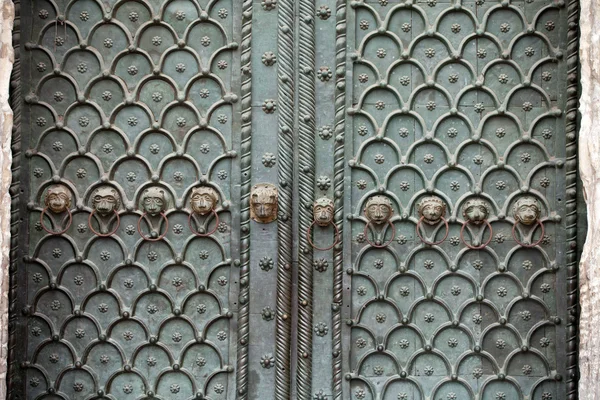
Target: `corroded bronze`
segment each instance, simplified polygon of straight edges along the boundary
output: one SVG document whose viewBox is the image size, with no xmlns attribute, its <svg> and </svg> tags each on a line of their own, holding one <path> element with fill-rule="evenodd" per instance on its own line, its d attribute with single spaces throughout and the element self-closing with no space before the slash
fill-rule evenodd
<svg viewBox="0 0 600 400">
<path fill-rule="evenodd" d="M 190 205 L 193 212 L 188 215 L 188 225 L 191 231 L 197 236 L 203 237 L 211 235 L 217 230 L 219 223 L 219 217 L 216 208 L 219 198 L 218 193 L 213 188 L 205 186 L 192 189 L 192 194 L 190 200 Z M 203 227 L 197 230 L 193 227 L 192 221 L 194 213 L 203 216 L 212 213 L 215 219 L 214 227 L 210 232 L 205 232 L 205 228 Z"/>
<path fill-rule="evenodd" d="M 250 201 L 251 218 L 258 223 L 269 223 L 275 221 L 277 218 L 278 204 L 278 198 L 277 189 L 274 185 L 267 183 L 262 183 L 253 186 L 251 190 Z"/>
<path fill-rule="evenodd" d="M 493 229 L 491 225 L 488 221 L 488 217 L 490 213 L 490 207 L 485 200 L 476 198 L 468 200 L 463 206 L 462 213 L 464 220 L 460 233 L 460 238 L 464 245 L 473 250 L 485 248 L 491 242 L 493 235 Z M 486 242 L 479 245 L 475 244 L 471 244 L 466 241 L 464 237 L 465 228 L 470 224 L 478 226 L 484 224 L 489 230 L 489 236 Z"/>
<path fill-rule="evenodd" d="M 164 187 L 153 186 L 144 190 L 140 200 L 140 203 L 144 212 L 140 217 L 137 224 L 138 232 L 145 240 L 152 241 L 157 241 L 163 239 L 168 232 L 169 226 L 168 220 L 164 212 L 167 207 L 168 203 Z M 151 217 L 161 216 L 165 226 L 164 233 L 156 237 L 149 237 L 144 235 L 141 230 L 141 221 L 148 215 Z M 150 226 L 152 227 L 152 223 L 150 220 Z"/>
<path fill-rule="evenodd" d="M 91 196 L 91 205 L 93 209 L 88 218 L 88 225 L 91 231 L 98 236 L 104 237 L 113 235 L 119 229 L 120 221 L 120 217 L 118 213 L 121 203 L 121 199 L 117 190 L 110 186 L 100 186 L 94 190 Z M 114 214 L 116 218 L 116 223 L 114 229 L 107 233 L 110 221 L 108 217 Z M 100 232 L 96 231 L 93 226 L 92 221 L 94 215 L 101 217 L 97 219 L 100 226 Z"/>
<path fill-rule="evenodd" d="M 307 240 L 310 246 L 317 250 L 322 251 L 330 250 L 332 248 L 340 241 L 340 236 L 338 227 L 333 223 L 334 209 L 334 203 L 330 198 L 323 197 L 316 200 L 313 205 L 313 216 L 314 220 L 308 229 L 306 233 Z M 317 247 L 312 240 L 312 228 L 316 225 L 323 228 L 328 226 L 329 224 L 333 225 L 335 232 L 335 238 L 333 244 L 327 247 Z"/>
<path fill-rule="evenodd" d="M 70 228 L 72 221 L 72 215 L 70 209 L 72 201 L 72 196 L 70 190 L 65 185 L 59 184 L 50 186 L 47 190 L 44 200 L 45 206 L 41 213 L 40 220 L 41 227 L 48 233 L 54 235 L 59 235 L 65 233 Z M 68 214 L 68 221 L 66 227 L 60 231 L 54 231 L 47 228 L 44 223 L 44 217 L 47 213 L 48 210 L 53 214 L 61 214 L 65 212 Z"/>
<path fill-rule="evenodd" d="M 542 241 L 544 239 L 545 229 L 544 225 L 540 218 L 541 216 L 541 210 L 539 202 L 535 197 L 529 196 L 525 196 L 518 199 L 513 206 L 513 211 L 514 223 L 512 229 L 512 235 L 514 240 L 521 246 L 527 248 L 531 248 L 539 245 Z M 530 243 L 521 241 L 517 236 L 517 227 L 519 224 L 532 227 L 529 234 L 533 235 L 536 226 L 540 225 L 540 237 L 536 242 Z"/>
<path fill-rule="evenodd" d="M 422 198 L 417 207 L 419 216 L 423 222 L 429 225 L 436 225 L 445 217 L 446 209 L 446 205 L 442 199 L 436 196 L 429 196 Z"/>
<path fill-rule="evenodd" d="M 379 195 L 375 195 L 368 199 L 363 210 L 368 221 L 364 228 L 364 232 L 363 233 L 367 242 L 372 246 L 376 248 L 382 248 L 387 246 L 393 242 L 396 233 L 394 225 L 391 221 L 394 212 L 391 201 L 387 196 Z M 392 232 L 392 236 L 387 242 L 383 243 L 379 239 L 374 241 L 370 240 L 369 235 L 370 226 L 372 225 L 377 235 L 385 234 L 384 224 L 388 224 Z"/>
</svg>

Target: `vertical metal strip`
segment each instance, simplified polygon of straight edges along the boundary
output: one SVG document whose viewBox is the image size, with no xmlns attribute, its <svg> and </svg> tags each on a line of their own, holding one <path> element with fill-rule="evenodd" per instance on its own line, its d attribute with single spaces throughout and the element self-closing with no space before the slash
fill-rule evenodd
<svg viewBox="0 0 600 400">
<path fill-rule="evenodd" d="M 278 196 L 279 200 L 278 233 L 277 305 L 276 350 L 276 386 L 275 395 L 277 400 L 290 400 L 291 364 L 290 360 L 291 338 L 292 257 L 292 216 L 294 157 L 293 132 L 294 120 L 294 0 L 281 0 L 279 4 L 278 22 L 278 105 L 279 112 L 278 123 L 278 153 L 279 167 L 278 171 L 279 189 Z"/>
<path fill-rule="evenodd" d="M 336 62 L 335 117 L 334 185 L 334 202 L 335 210 L 334 221 L 340 233 L 340 237 L 343 238 L 344 185 L 345 155 L 344 142 L 345 138 L 346 68 L 346 0 L 337 0 L 336 5 Z M 342 315 L 343 293 L 343 239 L 334 249 L 332 329 L 333 381 L 333 399 L 342 400 Z"/>
<path fill-rule="evenodd" d="M 241 156 L 240 160 L 241 184 L 240 246 L 239 301 L 238 328 L 237 377 L 236 375 L 238 400 L 246 400 L 248 395 L 248 361 L 249 328 L 250 308 L 249 302 L 250 292 L 249 286 L 250 254 L 250 210 L 249 201 L 250 197 L 252 161 L 251 150 L 252 128 L 252 95 L 251 54 L 253 0 L 244 0 L 242 8 L 241 70 L 242 74 L 241 89 Z"/>
<path fill-rule="evenodd" d="M 576 400 L 578 396 L 579 367 L 578 363 L 579 331 L 579 291 L 578 266 L 579 256 L 577 243 L 578 239 L 577 222 L 577 215 L 578 161 L 577 157 L 578 121 L 579 77 L 579 21 L 580 5 L 579 0 L 569 0 L 568 5 L 567 61 L 567 89 L 566 116 L 566 219 L 567 243 L 568 247 L 566 252 L 567 274 L 567 291 L 568 295 L 567 304 L 568 309 L 567 334 L 567 396 L 568 400 Z"/>
</svg>

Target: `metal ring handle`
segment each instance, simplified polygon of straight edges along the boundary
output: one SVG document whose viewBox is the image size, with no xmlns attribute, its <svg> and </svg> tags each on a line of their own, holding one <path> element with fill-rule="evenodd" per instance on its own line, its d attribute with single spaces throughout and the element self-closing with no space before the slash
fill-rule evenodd
<svg viewBox="0 0 600 400">
<path fill-rule="evenodd" d="M 335 230 L 335 238 L 334 242 L 331 246 L 324 248 L 320 248 L 314 245 L 314 244 L 311 238 L 311 232 L 313 227 L 317 222 L 317 220 L 314 220 L 307 230 L 306 237 L 308 242 L 313 249 L 320 251 L 326 251 L 331 249 L 335 246 L 340 242 L 340 237 L 339 230 L 336 224 L 331 221 L 327 224 L 332 224 Z"/>
<path fill-rule="evenodd" d="M 390 244 L 391 244 L 395 237 L 396 233 L 395 227 L 391 221 L 392 220 L 388 220 L 387 222 L 391 227 L 392 231 L 392 235 L 391 239 L 383 244 L 379 245 L 378 245 L 374 243 L 369 240 L 368 229 L 369 226 L 371 225 L 372 221 L 368 221 L 366 225 L 365 226 L 363 233 L 365 237 L 365 240 L 373 247 L 378 248 L 382 248 L 386 247 Z"/>
<path fill-rule="evenodd" d="M 448 222 L 444 217 L 440 217 L 440 219 L 444 222 L 446 230 L 446 232 L 444 236 L 440 241 L 434 242 L 429 242 L 423 238 L 420 232 L 420 227 L 422 223 L 426 216 L 422 216 L 419 220 L 416 226 L 416 232 L 421 241 L 426 244 L 431 245 L 438 245 L 445 241 L 449 233 L 449 227 Z"/>
<path fill-rule="evenodd" d="M 188 224 L 191 231 L 197 236 L 201 237 L 205 237 L 209 236 L 214 233 L 217 229 L 219 224 L 219 219 L 218 214 L 214 208 L 213 209 L 212 207 L 211 212 L 215 216 L 216 220 L 215 226 L 213 230 L 207 233 L 203 234 L 197 231 L 192 227 L 192 223 L 191 219 L 194 212 L 191 212 L 188 217 Z"/>
<path fill-rule="evenodd" d="M 464 231 L 465 227 L 472 221 L 468 218 L 462 225 L 460 232 L 460 238 L 464 245 L 470 249 L 476 250 L 485 248 L 491 241 L 493 237 L 493 229 L 491 225 L 487 220 L 483 220 L 483 221 L 489 229 L 490 231 L 490 236 L 488 240 L 483 244 L 479 246 L 473 246 L 467 243 L 464 238 Z"/>
<path fill-rule="evenodd" d="M 168 220 L 163 211 L 160 214 L 161 216 L 165 222 L 165 232 L 157 238 L 151 238 L 144 236 L 144 235 L 141 231 L 141 222 L 143 218 L 147 215 L 147 212 L 144 212 L 139 218 L 137 226 L 138 232 L 143 239 L 150 241 L 158 241 L 164 238 L 168 232 L 169 224 Z"/>
<path fill-rule="evenodd" d="M 69 219 L 66 228 L 63 230 L 58 232 L 50 230 L 44 225 L 44 216 L 46 213 L 49 207 L 45 207 L 42 211 L 41 215 L 40 216 L 40 223 L 42 228 L 48 233 L 52 235 L 59 235 L 65 233 L 70 227 L 72 223 L 72 214 L 70 210 L 68 208 L 66 211 L 68 214 Z"/>
<path fill-rule="evenodd" d="M 90 214 L 88 218 L 88 226 L 91 231 L 96 235 L 100 237 L 107 237 L 111 236 L 116 233 L 119 228 L 120 224 L 120 217 L 116 209 L 112 211 L 116 214 L 117 222 L 116 226 L 114 230 L 106 234 L 102 234 L 102 233 L 96 231 L 92 226 L 92 217 L 97 211 L 98 210 L 93 210 Z"/>
<path fill-rule="evenodd" d="M 519 222 L 517 221 L 513 224 L 512 233 L 513 239 L 521 246 L 527 248 L 532 248 L 537 246 L 541 243 L 544 238 L 545 230 L 544 226 L 541 220 L 537 219 L 532 231 L 533 232 L 535 228 L 535 226 L 539 225 L 541 229 L 541 233 L 540 237 L 538 241 L 532 244 L 526 244 L 519 241 L 516 236 L 516 227 L 518 223 Z"/>
</svg>

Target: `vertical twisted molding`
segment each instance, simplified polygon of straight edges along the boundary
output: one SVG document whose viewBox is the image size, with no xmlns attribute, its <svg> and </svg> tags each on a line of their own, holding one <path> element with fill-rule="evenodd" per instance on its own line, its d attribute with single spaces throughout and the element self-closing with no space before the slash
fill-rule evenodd
<svg viewBox="0 0 600 400">
<path fill-rule="evenodd" d="M 577 194 L 578 178 L 577 169 L 578 163 L 577 154 L 578 150 L 577 145 L 579 86 L 579 31 L 578 27 L 580 6 L 578 0 L 569 0 L 568 5 L 567 60 L 567 91 L 566 114 L 566 216 L 566 230 L 568 247 L 566 252 L 568 309 L 567 332 L 567 375 L 566 379 L 567 387 L 567 400 L 574 400 L 578 399 L 578 347 L 579 341 L 578 322 L 579 282 L 578 275 L 577 214 Z"/>
<path fill-rule="evenodd" d="M 334 164 L 334 202 L 335 210 L 334 221 L 343 239 L 344 178 L 345 156 L 344 150 L 345 130 L 346 74 L 346 47 L 347 43 L 346 32 L 346 0 L 337 0 L 336 5 L 336 81 L 335 104 L 335 135 Z M 333 274 L 332 340 L 333 370 L 333 400 L 342 400 L 342 317 L 343 291 L 343 240 L 338 245 L 334 247 Z"/>
<path fill-rule="evenodd" d="M 293 35 L 294 19 L 294 0 L 279 0 L 278 5 L 278 68 L 277 72 L 278 84 L 278 159 L 279 163 L 278 176 L 279 185 L 278 196 L 279 217 L 277 226 L 278 232 L 277 304 L 276 337 L 276 375 L 275 400 L 290 400 L 290 373 L 291 363 L 290 359 L 291 339 L 292 251 L 293 244 L 292 231 L 292 207 L 294 159 L 293 138 L 294 116 L 294 39 Z"/>
<path fill-rule="evenodd" d="M 10 80 L 10 103 L 13 113 L 12 142 L 11 140 L 12 160 L 11 170 L 12 180 L 10 189 L 11 199 L 11 224 L 10 228 L 11 240 L 9 273 L 10 277 L 9 305 L 8 344 L 8 354 L 7 399 L 16 399 L 21 393 L 22 374 L 19 370 L 18 362 L 19 348 L 22 344 L 19 340 L 17 315 L 19 287 L 17 278 L 19 250 L 19 228 L 21 224 L 20 217 L 20 197 L 21 145 L 21 119 L 22 105 L 20 51 L 21 40 L 20 35 L 20 0 L 14 0 L 14 19 L 12 37 L 14 56 L 13 67 Z"/>
<path fill-rule="evenodd" d="M 241 70 L 242 74 L 241 81 L 241 115 L 242 119 L 241 128 L 241 155 L 240 159 L 241 181 L 240 250 L 239 302 L 238 327 L 238 340 L 236 385 L 239 400 L 246 400 L 248 395 L 248 366 L 249 320 L 250 312 L 249 303 L 250 235 L 250 207 L 249 203 L 251 183 L 251 171 L 252 163 L 251 150 L 252 128 L 252 88 L 251 53 L 253 0 L 244 0 L 242 7 Z"/>
<path fill-rule="evenodd" d="M 315 0 L 300 0 L 299 5 L 299 37 L 298 64 L 299 68 L 298 89 L 298 110 L 299 126 L 298 145 L 299 183 L 298 187 L 299 205 L 299 244 L 298 267 L 298 348 L 299 356 L 297 366 L 297 397 L 301 400 L 312 400 L 312 387 L 313 289 L 313 250 L 306 237 L 313 220 L 312 207 L 314 200 L 315 170 L 315 134 L 316 126 L 315 122 L 316 106 L 315 83 L 315 47 L 316 43 L 314 22 L 315 6 Z"/>
</svg>

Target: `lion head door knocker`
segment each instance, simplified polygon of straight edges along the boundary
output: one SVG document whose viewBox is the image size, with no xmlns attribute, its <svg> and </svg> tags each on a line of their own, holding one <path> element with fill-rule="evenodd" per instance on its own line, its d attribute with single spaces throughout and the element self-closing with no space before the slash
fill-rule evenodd
<svg viewBox="0 0 600 400">
<path fill-rule="evenodd" d="M 119 229 L 120 223 L 120 217 L 118 211 L 120 207 L 121 203 L 120 195 L 115 188 L 108 186 L 101 186 L 94 190 L 91 196 L 91 206 L 93 210 L 88 217 L 88 225 L 91 231 L 98 236 L 103 237 L 107 237 L 113 235 Z M 113 215 L 116 217 L 115 227 L 112 231 L 108 232 L 108 226 Z M 92 219 L 95 214 L 100 228 L 100 233 L 93 228 Z"/>
<path fill-rule="evenodd" d="M 366 203 L 364 210 L 364 213 L 367 219 L 367 224 L 366 224 L 363 232 L 367 242 L 372 246 L 376 248 L 382 248 L 388 246 L 394 240 L 396 232 L 394 225 L 391 221 L 393 214 L 392 201 L 386 196 L 380 195 L 376 195 L 369 198 Z M 378 236 L 385 233 L 385 228 L 387 224 L 391 228 L 392 236 L 388 241 L 382 244 L 378 239 L 373 242 L 369 239 L 369 227 L 372 225 L 376 233 L 379 230 Z"/>
<path fill-rule="evenodd" d="M 488 221 L 488 217 L 490 213 L 490 208 L 487 202 L 482 199 L 470 199 L 463 205 L 462 213 L 464 220 L 460 233 L 460 239 L 468 248 L 476 250 L 486 247 L 491 241 L 493 234 L 493 230 L 491 225 Z M 464 238 L 464 229 L 470 224 L 481 227 L 481 226 L 489 228 L 489 237 L 487 241 L 480 245 L 472 245 L 466 242 Z"/>
<path fill-rule="evenodd" d="M 541 211 L 540 204 L 536 198 L 530 196 L 526 196 L 518 199 L 513 207 L 513 212 L 514 222 L 512 230 L 512 235 L 515 241 L 521 246 L 529 248 L 534 247 L 540 244 L 544 237 L 545 231 L 544 225 L 540 219 Z M 522 242 L 517 238 L 516 229 L 518 224 L 530 227 L 532 226 L 531 235 L 533 235 L 536 226 L 539 225 L 541 230 L 540 238 L 537 242 L 530 244 Z"/>
<path fill-rule="evenodd" d="M 445 219 L 446 209 L 446 205 L 443 200 L 436 196 L 428 196 L 421 199 L 417 206 L 419 218 L 416 228 L 416 233 L 422 242 L 429 245 L 439 245 L 446 239 L 449 233 L 449 226 L 447 220 Z M 440 222 L 444 222 L 446 231 L 442 239 L 436 242 L 431 242 L 423 238 L 421 231 L 421 225 L 424 223 L 430 226 L 435 226 L 440 224 Z"/>
<path fill-rule="evenodd" d="M 274 185 L 266 183 L 259 183 L 261 184 L 254 185 L 251 190 L 250 201 L 250 214 L 252 219 L 256 222 L 266 224 L 274 221 L 277 219 L 278 205 L 278 193 L 277 189 Z"/>
<path fill-rule="evenodd" d="M 197 236 L 204 237 L 211 235 L 215 232 L 219 224 L 219 218 L 216 209 L 219 199 L 218 193 L 212 187 L 202 186 L 194 189 L 193 188 L 190 200 L 190 204 L 192 211 L 188 217 L 188 224 L 191 231 Z M 192 219 L 195 214 L 205 216 L 211 213 L 215 218 L 215 223 L 214 227 L 210 232 L 204 233 L 205 229 L 201 228 L 198 230 L 194 229 L 192 225 Z"/>
<path fill-rule="evenodd" d="M 70 210 L 72 202 L 72 195 L 68 187 L 62 184 L 56 184 L 49 187 L 48 188 L 45 195 L 44 202 L 45 207 L 44 207 L 40 216 L 40 223 L 43 229 L 48 233 L 54 235 L 59 235 L 65 233 L 70 227 L 72 223 L 72 214 Z M 44 216 L 49 212 L 55 215 L 59 215 L 67 212 L 68 220 L 66 227 L 60 231 L 54 231 L 47 228 L 44 224 Z M 53 219 L 49 214 L 49 218 Z"/>
<path fill-rule="evenodd" d="M 339 243 L 340 239 L 339 230 L 335 223 L 333 223 L 334 211 L 334 201 L 325 197 L 323 197 L 316 200 L 313 205 L 313 222 L 307 230 L 306 237 L 309 244 L 315 249 L 321 251 L 329 250 Z M 322 248 L 315 246 L 311 238 L 312 229 L 315 225 L 324 228 L 331 224 L 335 230 L 335 238 L 333 244 L 328 247 Z"/>
<path fill-rule="evenodd" d="M 167 196 L 164 188 L 156 186 L 145 189 L 141 196 L 140 203 L 143 212 L 138 221 L 137 227 L 139 233 L 145 240 L 152 241 L 157 241 L 163 239 L 167 233 L 169 225 L 168 220 L 164 212 L 167 207 Z M 153 220 L 156 220 L 157 215 L 161 217 L 165 224 L 164 233 L 159 235 L 152 231 L 152 236 L 159 236 L 157 237 L 149 237 L 144 235 L 141 230 L 141 223 L 144 218 L 148 218 L 151 229 L 154 225 Z"/>
</svg>

